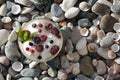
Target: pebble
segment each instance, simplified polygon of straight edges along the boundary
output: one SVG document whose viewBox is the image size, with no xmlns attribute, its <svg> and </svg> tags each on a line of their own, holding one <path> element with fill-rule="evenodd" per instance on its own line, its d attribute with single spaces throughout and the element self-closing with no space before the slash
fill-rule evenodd
<svg viewBox="0 0 120 80">
<path fill-rule="evenodd" d="M 75 17 L 76 16 L 77 16 L 80 11 L 80 9 L 76 7 L 72 7 L 68 9 L 65 13 L 65 18 L 66 18 L 70 19 Z"/>
<path fill-rule="evenodd" d="M 18 38 L 16 31 L 14 30 L 12 30 L 8 38 L 8 41 L 12 42 L 17 40 L 17 36 Z"/>
<path fill-rule="evenodd" d="M 1 72 L 0 74 L 0 78 L 1 80 L 5 80 Z"/>
<path fill-rule="evenodd" d="M 78 62 L 80 58 L 80 56 L 78 52 L 69 52 L 69 54 L 68 52 L 66 56 L 68 60 L 74 62 Z"/>
<path fill-rule="evenodd" d="M 120 32 L 120 23 L 115 23 L 113 27 L 114 31 L 119 32 Z"/>
<path fill-rule="evenodd" d="M 0 7 L 0 16 L 5 16 L 7 13 L 7 5 L 6 4 L 2 4 Z"/>
<path fill-rule="evenodd" d="M 1 46 L 8 41 L 7 40 L 9 35 L 9 31 L 5 29 L 2 29 L 0 30 L 0 46 Z M 5 35 L 5 36 L 4 35 Z M 3 37 L 4 36 L 4 37 Z"/>
<path fill-rule="evenodd" d="M 96 43 L 100 43 L 100 42 L 105 36 L 105 32 L 102 30 L 98 30 L 96 34 L 97 34 L 97 38 Z"/>
<path fill-rule="evenodd" d="M 60 64 L 61 66 L 60 59 L 61 58 L 57 57 L 55 58 L 50 61 L 46 62 L 48 66 L 54 69 L 60 69 Z"/>
<path fill-rule="evenodd" d="M 109 57 L 108 54 L 109 49 L 108 48 L 104 48 L 100 47 L 99 49 L 98 47 L 97 53 L 102 57 L 105 59 L 114 59 L 116 57 L 112 56 L 114 57 Z"/>
<path fill-rule="evenodd" d="M 12 65 L 12 69 L 15 71 L 20 72 L 23 68 L 23 64 L 20 62 L 14 62 Z"/>
<path fill-rule="evenodd" d="M 114 44 L 111 46 L 111 50 L 114 52 L 118 52 L 120 50 L 120 46 L 118 44 Z"/>
<path fill-rule="evenodd" d="M 92 62 L 92 63 L 95 68 L 98 64 L 98 63 L 97 59 L 93 59 Z"/>
<path fill-rule="evenodd" d="M 0 59 L 0 63 L 4 65 L 5 66 L 9 66 L 10 64 L 10 62 L 7 57 L 3 55 L 3 57 L 1 54 Z"/>
<path fill-rule="evenodd" d="M 90 9 L 90 5 L 86 2 L 81 2 L 79 5 L 80 10 L 84 11 L 88 11 Z"/>
<path fill-rule="evenodd" d="M 6 2 L 6 0 L 0 0 L 0 4 L 2 4 Z"/>
<path fill-rule="evenodd" d="M 106 80 L 104 78 L 100 76 L 97 76 L 93 79 L 96 80 Z"/>
<path fill-rule="evenodd" d="M 63 41 L 66 42 L 71 36 L 71 32 L 69 27 L 65 26 L 60 29 L 62 33 L 63 37 Z"/>
<path fill-rule="evenodd" d="M 120 13 L 120 5 L 112 5 L 111 7 L 111 11 L 118 14 Z"/>
<path fill-rule="evenodd" d="M 11 66 L 8 68 L 8 72 L 12 77 L 16 77 L 14 76 L 18 73 L 17 72 L 13 70 Z"/>
<path fill-rule="evenodd" d="M 31 13 L 34 9 L 36 7 L 33 6 L 29 6 L 31 7 L 23 7 L 21 13 L 19 14 L 24 14 Z"/>
<path fill-rule="evenodd" d="M 107 36 L 103 38 L 100 43 L 100 46 L 106 48 L 111 46 L 114 42 L 112 37 Z"/>
<path fill-rule="evenodd" d="M 41 80 L 53 80 L 53 79 L 49 77 L 45 77 Z"/>
<path fill-rule="evenodd" d="M 53 0 L 54 2 L 59 4 L 60 3 L 64 0 Z"/>
<path fill-rule="evenodd" d="M 11 9 L 12 14 L 16 15 L 20 13 L 21 12 L 21 8 L 20 5 L 13 5 Z"/>
<path fill-rule="evenodd" d="M 88 51 L 91 52 L 97 52 L 97 49 L 100 47 L 95 43 L 90 43 L 86 46 L 88 47 Z"/>
<path fill-rule="evenodd" d="M 66 80 L 67 78 L 67 73 L 65 71 L 61 70 L 59 70 L 57 76 L 58 79 L 62 80 Z"/>
<path fill-rule="evenodd" d="M 98 63 L 98 65 L 96 67 L 98 75 L 102 75 L 106 73 L 107 69 L 106 65 L 103 61 L 99 60 Z"/>
<path fill-rule="evenodd" d="M 51 11 L 50 11 L 52 15 L 52 16 L 59 17 L 63 15 L 63 11 L 62 10 L 59 6 L 58 4 L 54 3 L 51 5 Z"/>
<path fill-rule="evenodd" d="M 5 54 L 9 60 L 13 61 L 17 61 L 21 56 L 21 55 L 18 50 L 17 47 L 16 43 L 14 42 L 7 42 L 7 44 L 5 46 Z"/>
<path fill-rule="evenodd" d="M 66 51 L 69 52 L 73 52 L 74 46 L 73 48 L 72 40 L 70 39 L 68 39 L 66 43 Z"/>
<path fill-rule="evenodd" d="M 81 35 L 85 37 L 89 35 L 90 31 L 86 28 L 80 28 L 80 31 Z"/>
<path fill-rule="evenodd" d="M 92 62 L 90 57 L 89 56 L 85 56 L 85 58 L 84 56 L 82 60 L 81 58 L 80 65 L 80 69 L 83 74 L 87 76 L 92 76 L 94 73 L 94 69 L 91 63 Z"/>
<path fill-rule="evenodd" d="M 28 77 L 38 77 L 40 73 L 40 70 L 36 69 L 26 68 L 24 69 L 20 72 L 21 76 Z"/>
<path fill-rule="evenodd" d="M 61 6 L 62 10 L 66 12 L 66 11 L 75 5 L 78 0 L 73 0 L 67 1 L 69 0 L 63 0 L 63 3 L 62 1 Z M 67 4 L 67 5 L 66 6 L 66 4 Z"/>
<path fill-rule="evenodd" d="M 21 22 L 25 22 L 29 21 L 28 15 L 24 16 L 26 15 L 21 15 L 18 17 L 18 21 Z"/>
<path fill-rule="evenodd" d="M 65 69 L 69 67 L 70 65 L 70 64 L 66 56 L 61 56 L 61 65 L 63 69 Z"/>
<path fill-rule="evenodd" d="M 82 36 L 81 35 L 78 27 L 74 27 L 72 31 L 71 32 L 71 37 L 70 37 L 73 43 L 73 44 L 77 44 L 77 43 L 80 39 Z"/>
<path fill-rule="evenodd" d="M 51 77 L 55 77 L 57 73 L 56 71 L 51 68 L 49 68 L 48 71 L 48 75 Z"/>
<path fill-rule="evenodd" d="M 31 78 L 27 77 L 23 77 L 21 78 L 17 80 L 34 80 Z"/>
<path fill-rule="evenodd" d="M 86 47 L 87 41 L 85 37 L 84 37 L 80 39 L 76 45 L 76 49 L 79 53 L 79 54 L 83 56 L 83 55 L 87 55 L 88 54 L 87 45 Z"/>
<path fill-rule="evenodd" d="M 88 27 L 92 26 L 92 24 L 88 18 L 83 18 L 79 20 L 78 21 L 78 25 L 81 27 L 83 27 L 90 28 Z"/>
<path fill-rule="evenodd" d="M 120 64 L 120 58 L 116 58 L 114 61 L 118 64 Z"/>
<path fill-rule="evenodd" d="M 116 22 L 116 19 L 111 16 L 108 14 L 104 15 L 101 19 L 100 27 L 103 31 L 104 29 L 104 32 L 109 32 L 113 30 L 113 27 Z"/>
<path fill-rule="evenodd" d="M 13 5 L 14 5 L 16 4 L 12 1 L 8 0 L 6 2 L 7 6 L 7 10 L 10 11 Z"/>
<path fill-rule="evenodd" d="M 39 65 L 41 70 L 47 70 L 48 68 L 48 66 L 44 63 L 40 63 L 40 65 Z M 51 66 L 50 65 L 50 67 L 51 67 Z"/>
<path fill-rule="evenodd" d="M 17 21 L 16 20 L 13 24 L 13 28 L 17 33 L 19 31 L 21 24 Z"/>
<path fill-rule="evenodd" d="M 57 17 L 53 16 L 52 19 L 53 21 L 58 22 L 59 22 L 65 19 L 64 15 L 59 16 L 61 17 Z"/>
<path fill-rule="evenodd" d="M 78 74 L 80 75 L 76 75 L 78 76 L 74 79 L 77 80 L 93 80 L 91 79 L 86 76 L 82 74 Z"/>
<path fill-rule="evenodd" d="M 109 50 L 108 53 L 108 57 L 112 58 L 116 58 L 116 53 L 111 50 Z"/>
<path fill-rule="evenodd" d="M 96 13 L 96 14 L 101 16 L 105 15 L 106 13 L 110 13 L 110 7 L 107 5 L 105 0 L 102 0 L 102 1 L 99 0 L 92 6 L 91 10 L 92 10 L 92 12 Z M 104 1 L 102 2 L 102 1 Z"/>
<path fill-rule="evenodd" d="M 29 68 L 33 68 L 39 64 L 39 62 L 33 61 L 29 64 Z"/>
<path fill-rule="evenodd" d="M 120 73 L 120 65 L 116 63 L 113 65 L 114 70 L 113 73 L 113 74 L 118 73 Z"/>
<path fill-rule="evenodd" d="M 7 80 L 11 80 L 11 78 L 12 78 L 10 74 L 7 74 L 6 79 Z"/>
<path fill-rule="evenodd" d="M 100 46 L 104 48 L 109 47 L 114 43 L 114 41 L 112 37 L 107 36 L 103 38 L 100 42 Z"/>
<path fill-rule="evenodd" d="M 9 23 L 13 20 L 9 17 L 4 17 L 0 20 L 4 23 Z"/>
<path fill-rule="evenodd" d="M 9 30 L 13 29 L 12 28 L 12 19 L 9 17 L 3 17 L 1 20 L 1 21 L 3 24 L 3 28 Z"/>
<path fill-rule="evenodd" d="M 74 75 L 78 75 L 80 72 L 80 65 L 77 61 L 77 63 L 72 63 L 72 74 Z"/>
<path fill-rule="evenodd" d="M 32 4 L 30 0 L 14 0 L 14 2 L 24 6 L 31 6 Z"/>
</svg>

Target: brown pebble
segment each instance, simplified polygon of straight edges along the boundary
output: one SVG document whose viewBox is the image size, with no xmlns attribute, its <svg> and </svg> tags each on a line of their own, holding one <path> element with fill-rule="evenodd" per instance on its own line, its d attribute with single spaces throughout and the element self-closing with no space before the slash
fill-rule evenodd
<svg viewBox="0 0 120 80">
<path fill-rule="evenodd" d="M 6 0 L 0 0 L 0 4 L 2 4 L 6 2 Z"/>
<path fill-rule="evenodd" d="M 59 22 L 59 25 L 62 26 L 62 27 L 67 25 L 67 22 L 66 21 L 63 21 Z"/>
<path fill-rule="evenodd" d="M 59 4 L 64 0 L 53 0 L 54 2 Z"/>
<path fill-rule="evenodd" d="M 96 2 L 93 6 L 92 8 L 92 12 L 96 13 L 96 14 L 101 16 L 105 15 L 105 14 L 110 12 L 110 7 L 106 5 Z"/>
<path fill-rule="evenodd" d="M 109 50 L 108 53 L 108 57 L 113 58 L 114 57 L 115 58 L 116 57 L 116 53 L 111 50 Z"/>
<path fill-rule="evenodd" d="M 111 16 L 109 15 L 111 14 L 107 14 L 103 16 L 101 20 L 100 27 L 103 31 L 104 29 L 104 32 L 108 32 L 113 31 L 113 27 L 116 22 L 116 19 Z"/>
</svg>

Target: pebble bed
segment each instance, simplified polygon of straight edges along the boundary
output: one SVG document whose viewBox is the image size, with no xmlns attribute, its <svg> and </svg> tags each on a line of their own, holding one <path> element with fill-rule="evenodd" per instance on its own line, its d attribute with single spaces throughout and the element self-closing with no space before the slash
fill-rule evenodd
<svg viewBox="0 0 120 80">
<path fill-rule="evenodd" d="M 0 0 L 0 80 L 120 80 L 120 0 Z M 24 56 L 20 50 L 18 43 L 18 34 L 20 27 L 25 25 L 25 24 L 31 20 L 37 19 L 39 18 L 43 18 L 48 19 L 52 21 L 57 25 L 59 25 L 59 29 L 62 33 L 63 37 L 63 46 L 61 50 L 57 56 L 53 59 L 49 61 L 45 62 L 38 62 L 30 60 Z"/>
</svg>

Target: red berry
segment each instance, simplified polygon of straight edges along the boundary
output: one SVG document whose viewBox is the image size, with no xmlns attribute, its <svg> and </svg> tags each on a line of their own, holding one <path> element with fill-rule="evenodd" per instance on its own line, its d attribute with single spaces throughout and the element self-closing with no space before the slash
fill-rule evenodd
<svg viewBox="0 0 120 80">
<path fill-rule="evenodd" d="M 42 52 L 43 50 L 43 46 L 41 45 L 37 45 L 39 46 L 35 46 L 37 47 L 35 48 L 38 52 Z"/>
<path fill-rule="evenodd" d="M 57 37 L 59 40 L 61 37 L 61 35 L 58 34 Z"/>
<path fill-rule="evenodd" d="M 26 51 L 30 50 L 28 49 L 30 48 L 26 47 Z"/>
<path fill-rule="evenodd" d="M 32 54 L 35 52 L 32 48 L 31 51 Z"/>
<path fill-rule="evenodd" d="M 52 29 L 52 25 L 53 24 L 49 23 L 45 26 L 46 30 L 48 30 Z"/>
<path fill-rule="evenodd" d="M 42 25 L 44 24 L 40 23 L 38 25 L 40 28 L 44 26 Z"/>
<path fill-rule="evenodd" d="M 39 29 L 38 32 L 41 33 L 42 31 L 43 30 Z"/>
<path fill-rule="evenodd" d="M 46 41 L 47 37 L 46 35 L 42 35 L 41 37 L 40 35 L 40 39 L 43 41 Z"/>
<path fill-rule="evenodd" d="M 58 29 L 54 27 L 54 28 L 51 29 L 51 33 L 55 35 L 58 35 L 59 33 Z"/>
<path fill-rule="evenodd" d="M 54 55 L 59 51 L 59 46 L 56 46 L 56 45 L 52 47 L 50 51 L 51 54 Z"/>
</svg>

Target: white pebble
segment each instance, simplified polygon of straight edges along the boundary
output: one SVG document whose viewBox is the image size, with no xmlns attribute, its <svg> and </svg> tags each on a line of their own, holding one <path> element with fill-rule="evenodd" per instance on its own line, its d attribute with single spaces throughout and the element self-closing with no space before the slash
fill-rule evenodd
<svg viewBox="0 0 120 80">
<path fill-rule="evenodd" d="M 5 43 L 7 42 L 9 34 L 9 31 L 5 29 L 1 29 L 0 32 L 0 47 Z M 4 36 L 4 37 L 3 38 L 3 36 Z"/>
<path fill-rule="evenodd" d="M 49 68 L 48 71 L 48 75 L 51 77 L 55 77 L 57 72 L 51 68 Z"/>
<path fill-rule="evenodd" d="M 78 14 L 80 11 L 80 9 L 75 7 L 73 7 L 69 9 L 65 12 L 65 17 L 68 18 L 68 19 L 73 18 L 78 15 Z"/>
<path fill-rule="evenodd" d="M 11 9 L 12 14 L 16 15 L 20 13 L 21 12 L 21 8 L 20 5 L 13 5 Z"/>
<path fill-rule="evenodd" d="M 7 12 L 7 5 L 6 4 L 2 4 L 0 8 L 0 16 L 5 16 Z"/>
<path fill-rule="evenodd" d="M 84 37 L 80 39 L 76 45 L 76 48 L 80 55 L 87 55 L 88 54 L 87 45 L 86 47 L 87 41 L 85 37 Z"/>
<path fill-rule="evenodd" d="M 16 31 L 14 30 L 13 29 L 8 38 L 8 41 L 12 42 L 17 40 L 17 36 L 18 38 Z"/>
<path fill-rule="evenodd" d="M 15 71 L 20 72 L 23 68 L 23 64 L 20 62 L 14 62 L 12 65 L 12 69 Z"/>
<path fill-rule="evenodd" d="M 76 75 L 80 73 L 80 65 L 77 61 L 77 63 L 73 63 L 72 65 L 73 69 L 72 70 L 72 74 Z"/>
<path fill-rule="evenodd" d="M 84 11 L 88 11 L 90 9 L 90 5 L 86 2 L 81 2 L 79 5 L 80 10 Z"/>
<path fill-rule="evenodd" d="M 38 66 L 39 62 L 34 61 L 29 64 L 29 68 L 34 68 L 37 64 Z"/>
<path fill-rule="evenodd" d="M 66 11 L 75 5 L 78 0 L 63 0 L 63 2 L 62 2 L 60 7 L 61 7 L 63 11 Z"/>
<path fill-rule="evenodd" d="M 117 64 L 120 64 L 120 58 L 118 58 L 114 60 Z"/>
<path fill-rule="evenodd" d="M 10 74 L 7 74 L 6 79 L 7 80 L 11 80 L 11 78 L 12 78 Z"/>
<path fill-rule="evenodd" d="M 12 21 L 13 20 L 9 17 L 4 17 L 0 20 L 4 23 L 8 23 Z"/>
</svg>

